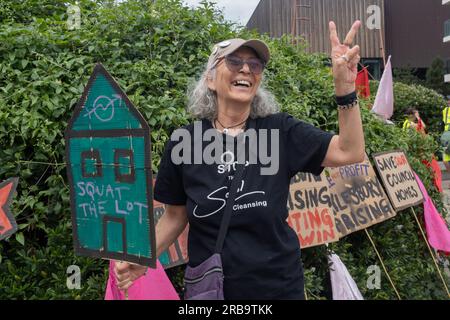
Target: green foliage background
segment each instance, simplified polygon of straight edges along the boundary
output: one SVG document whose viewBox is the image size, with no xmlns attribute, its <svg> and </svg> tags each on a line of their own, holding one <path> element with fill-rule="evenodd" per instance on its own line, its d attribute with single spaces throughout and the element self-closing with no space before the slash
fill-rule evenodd
<svg viewBox="0 0 450 320">
<path fill-rule="evenodd" d="M 225 21 L 220 12 L 207 2 L 195 10 L 183 6 L 179 0 L 130 0 L 115 6 L 109 1 L 80 0 L 82 24 L 79 30 L 68 30 L 66 8 L 63 1 L 56 0 L 11 2 L 0 0 L 0 180 L 15 176 L 21 177 L 18 192 L 12 208 L 21 230 L 8 240 L 0 242 L 0 299 L 103 299 L 108 265 L 105 261 L 75 256 L 72 247 L 69 195 L 65 169 L 63 132 L 96 62 L 101 62 L 115 78 L 152 127 L 152 166 L 156 174 L 163 147 L 172 130 L 191 121 L 185 110 L 187 87 L 200 73 L 206 62 L 213 44 L 228 38 L 257 36 Z M 266 86 L 274 92 L 283 110 L 324 129 L 337 132 L 337 116 L 330 70 L 324 56 L 305 54 L 301 47 L 291 46 L 289 37 L 273 40 L 263 36 L 270 46 L 273 57 L 265 76 Z M 405 210 L 392 219 L 369 230 L 402 297 L 413 299 L 445 299 L 446 295 L 410 210 Z M 396 126 L 386 126 L 375 118 L 365 107 L 371 101 L 363 101 L 362 112 L 368 153 L 397 149 L 405 150 L 411 164 L 425 183 L 439 210 L 443 212 L 441 200 L 431 181 L 431 172 L 421 163 L 421 159 L 429 160 L 438 147 L 432 137 L 422 137 L 412 132 L 404 132 Z M 397 299 L 383 272 L 380 290 L 367 290 L 367 267 L 380 264 L 364 232 L 357 232 L 330 246 L 343 260 L 366 299 Z M 331 297 L 327 274 L 326 248 L 322 246 L 303 250 L 307 294 L 309 299 L 323 299 Z M 80 266 L 82 274 L 82 289 L 68 290 L 66 284 L 66 268 L 74 264 Z M 181 267 L 168 272 L 177 288 L 181 287 Z M 417 93 L 417 99 L 422 98 L 420 90 L 407 87 Z M 420 216 L 422 208 L 415 208 Z"/>
</svg>

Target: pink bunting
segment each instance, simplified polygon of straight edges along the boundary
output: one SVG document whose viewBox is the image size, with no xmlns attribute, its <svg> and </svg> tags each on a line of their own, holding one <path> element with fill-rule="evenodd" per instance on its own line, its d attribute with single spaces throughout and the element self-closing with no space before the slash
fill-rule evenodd
<svg viewBox="0 0 450 320">
<path fill-rule="evenodd" d="M 429 196 L 422 182 L 415 172 L 415 177 L 424 196 L 424 216 L 428 241 L 434 249 L 442 251 L 446 253 L 450 253 L 450 232 L 447 226 L 445 221 L 439 213 L 435 207 L 432 200 Z"/>
<path fill-rule="evenodd" d="M 180 300 L 177 293 L 159 261 L 157 261 L 157 269 L 149 269 L 146 275 L 139 278 L 135 282 L 128 290 L 128 300 Z M 107 287 L 105 296 L 105 300 L 125 300 L 125 295 L 123 291 L 120 291 L 116 285 L 116 281 L 113 270 L 114 266 L 114 261 L 110 261 L 109 272 L 109 277 L 107 283 Z"/>
</svg>

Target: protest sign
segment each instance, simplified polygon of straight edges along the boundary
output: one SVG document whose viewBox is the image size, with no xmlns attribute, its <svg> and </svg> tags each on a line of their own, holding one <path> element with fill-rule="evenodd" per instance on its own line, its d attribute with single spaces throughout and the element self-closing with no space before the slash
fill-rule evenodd
<svg viewBox="0 0 450 320">
<path fill-rule="evenodd" d="M 170 247 L 159 256 L 159 260 L 165 269 L 166 269 L 187 263 L 188 261 L 187 240 L 189 227 L 187 226 L 181 234 Z M 157 224 L 160 218 L 161 218 L 165 211 L 164 205 L 154 199 L 153 203 L 155 222 Z"/>
<path fill-rule="evenodd" d="M 336 241 L 339 239 L 336 227 L 335 222 L 327 181 L 324 175 L 317 176 L 307 173 L 297 173 L 291 180 L 288 202 L 289 215 L 288 220 L 289 225 L 294 229 L 298 236 L 302 248 L 306 248 Z"/>
<path fill-rule="evenodd" d="M 68 164 L 67 171 L 70 190 L 74 246 L 77 254 L 131 262 L 156 268 L 156 256 L 152 188 L 150 129 L 145 120 L 111 76 L 101 64 L 97 64 L 91 77 L 69 123 L 66 133 L 66 160 Z"/>
<path fill-rule="evenodd" d="M 424 199 L 423 195 L 415 178 L 414 173 L 411 168 L 403 151 L 399 150 L 379 153 L 373 155 L 374 162 L 393 207 L 397 211 L 423 203 Z"/>
<path fill-rule="evenodd" d="M 340 237 L 342 237 L 356 231 L 361 230 L 393 217 L 397 214 L 393 209 L 366 155 L 366 159 L 363 162 L 346 166 L 325 169 L 328 182 L 331 194 L 331 201 L 334 211 L 337 230 Z"/>
<path fill-rule="evenodd" d="M 15 220 L 13 215 L 10 210 L 9 206 L 11 205 L 12 198 L 17 186 L 18 178 L 11 178 L 1 183 L 0 184 L 0 241 L 10 236 L 16 232 L 18 228 Z"/>
</svg>

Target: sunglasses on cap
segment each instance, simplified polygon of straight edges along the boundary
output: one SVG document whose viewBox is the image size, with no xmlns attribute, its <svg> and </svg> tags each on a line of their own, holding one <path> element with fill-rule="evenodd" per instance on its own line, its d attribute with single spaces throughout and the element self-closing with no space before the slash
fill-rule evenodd
<svg viewBox="0 0 450 320">
<path fill-rule="evenodd" d="M 252 74 L 258 75 L 262 73 L 265 67 L 265 65 L 264 61 L 258 58 L 256 58 L 242 59 L 236 56 L 232 55 L 228 55 L 222 58 L 221 58 L 217 61 L 216 66 L 220 60 L 225 60 L 226 65 L 229 70 L 233 72 L 238 72 L 243 69 L 244 64 L 247 64 Z"/>
</svg>

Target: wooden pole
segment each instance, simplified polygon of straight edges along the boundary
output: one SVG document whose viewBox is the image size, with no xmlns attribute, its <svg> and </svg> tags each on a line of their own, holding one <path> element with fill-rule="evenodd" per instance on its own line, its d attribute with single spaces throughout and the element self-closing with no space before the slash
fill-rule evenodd
<svg viewBox="0 0 450 320">
<path fill-rule="evenodd" d="M 376 253 L 386 275 L 399 300 L 401 300 L 401 298 L 392 280 L 389 275 L 382 259 L 370 235 L 367 230 L 368 229 L 364 229 L 364 230 L 372 245 Z"/>
<path fill-rule="evenodd" d="M 380 43 L 380 50 L 382 55 L 383 61 L 384 68 L 386 65 L 386 58 L 385 49 L 383 33 L 382 28 L 379 29 Z"/>
<path fill-rule="evenodd" d="M 371 73 L 367 70 L 368 74 L 372 80 L 376 80 L 375 79 Z M 362 69 L 363 68 L 368 68 L 368 67 L 363 65 L 363 63 L 362 65 L 360 61 L 359 64 Z"/>
<path fill-rule="evenodd" d="M 291 11 L 292 9 L 291 18 L 291 30 L 292 40 L 293 44 L 296 44 L 296 39 L 295 41 L 296 36 L 296 32 L 297 16 L 297 0 L 291 0 Z"/>
</svg>

